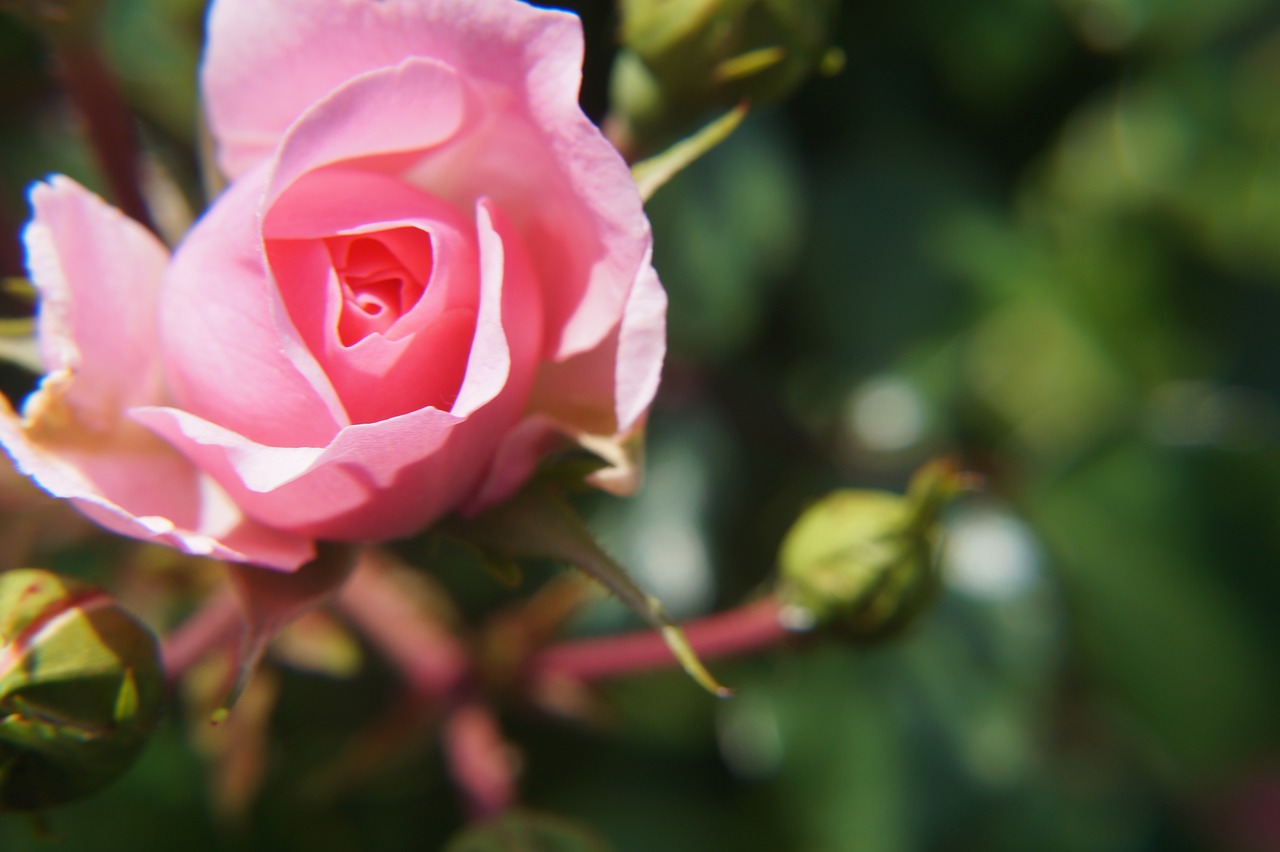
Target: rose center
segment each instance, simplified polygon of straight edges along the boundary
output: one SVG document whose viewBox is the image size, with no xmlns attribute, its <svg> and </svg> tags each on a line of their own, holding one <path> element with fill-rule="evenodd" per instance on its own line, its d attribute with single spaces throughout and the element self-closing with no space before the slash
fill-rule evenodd
<svg viewBox="0 0 1280 852">
<path fill-rule="evenodd" d="M 431 275 L 433 256 L 430 235 L 416 228 L 399 228 L 370 234 L 345 235 L 326 238 L 325 243 L 340 290 L 341 300 L 337 328 L 339 340 L 344 347 L 351 347 L 371 334 L 388 335 L 397 321 L 421 299 Z"/>
</svg>

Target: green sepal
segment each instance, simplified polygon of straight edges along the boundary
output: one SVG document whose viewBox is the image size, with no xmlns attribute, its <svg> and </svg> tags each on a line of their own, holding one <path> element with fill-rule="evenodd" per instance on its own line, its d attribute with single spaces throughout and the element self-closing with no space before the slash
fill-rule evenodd
<svg viewBox="0 0 1280 852">
<path fill-rule="evenodd" d="M 742 103 L 686 138 L 672 145 L 661 153 L 635 164 L 632 168 L 632 175 L 642 198 L 646 202 L 674 176 L 729 137 L 745 118 L 748 108 L 746 104 Z"/>
<path fill-rule="evenodd" d="M 250 565 L 228 564 L 227 568 L 243 618 L 244 632 L 238 656 L 235 679 L 222 703 L 212 714 L 211 720 L 215 725 L 223 722 L 247 685 L 271 640 L 295 618 L 325 602 L 346 580 L 354 569 L 358 553 L 356 546 L 342 543 L 320 542 L 314 559 L 293 572 L 282 572 Z"/>
<path fill-rule="evenodd" d="M 752 50 L 721 61 L 713 68 L 712 77 L 718 83 L 729 83 L 747 79 L 785 61 L 787 51 L 776 45 Z"/>
<path fill-rule="evenodd" d="M 509 559 L 552 559 L 570 564 L 601 585 L 632 611 L 660 633 L 674 656 L 688 675 L 709 692 L 719 697 L 727 697 L 732 693 L 715 680 L 698 658 L 682 632 L 657 599 L 644 592 L 629 575 L 597 542 L 582 519 L 565 500 L 559 487 L 542 479 L 536 479 L 516 495 L 496 508 L 474 518 L 455 518 L 443 525 L 442 530 L 479 548 Z"/>
</svg>

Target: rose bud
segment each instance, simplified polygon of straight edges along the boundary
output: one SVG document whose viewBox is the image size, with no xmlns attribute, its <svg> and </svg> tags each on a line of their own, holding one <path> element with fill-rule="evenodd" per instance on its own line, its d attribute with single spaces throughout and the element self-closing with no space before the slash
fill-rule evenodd
<svg viewBox="0 0 1280 852">
<path fill-rule="evenodd" d="M 163 679 L 156 641 L 152 634 L 106 593 L 41 569 L 19 569 L 0 574 L 0 810 L 38 810 L 59 805 L 98 790 L 121 776 L 145 747 L 161 710 Z"/>
<path fill-rule="evenodd" d="M 941 529 L 937 512 L 960 488 L 961 476 L 950 462 L 938 461 L 925 466 L 914 476 L 907 495 L 865 490 L 844 490 L 831 493 L 806 510 L 787 533 L 780 550 L 779 601 L 804 613 L 820 625 L 853 638 L 870 639 L 891 635 L 909 624 L 931 599 L 939 585 L 938 548 Z"/>
<path fill-rule="evenodd" d="M 782 99 L 818 69 L 833 74 L 842 64 L 841 52 L 831 48 L 828 41 L 839 0 L 622 0 L 621 49 L 610 80 L 616 131 L 636 154 L 648 153 L 688 130 L 710 111 L 727 109 L 742 101 L 762 104 Z"/>
</svg>

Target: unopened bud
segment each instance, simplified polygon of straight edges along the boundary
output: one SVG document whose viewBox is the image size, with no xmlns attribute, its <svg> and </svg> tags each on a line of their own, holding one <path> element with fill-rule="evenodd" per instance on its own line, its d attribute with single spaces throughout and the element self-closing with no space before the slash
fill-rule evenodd
<svg viewBox="0 0 1280 852">
<path fill-rule="evenodd" d="M 831 50 L 829 38 L 839 0 L 622 0 L 621 49 L 611 82 L 614 113 L 639 151 L 655 148 L 688 131 L 710 111 L 723 111 L 743 101 L 760 104 L 782 99 L 815 71 L 831 72 L 840 66 L 839 52 Z"/>
<path fill-rule="evenodd" d="M 938 510 L 960 488 L 961 476 L 951 462 L 939 461 L 925 466 L 914 476 L 907 496 L 878 491 L 846 490 L 831 493 L 803 513 L 785 537 L 781 549 L 779 599 L 785 605 L 810 613 L 817 624 L 863 640 L 890 635 L 907 625 L 927 604 L 938 587 L 937 551 L 940 532 Z"/>
<path fill-rule="evenodd" d="M 155 637 L 105 592 L 40 569 L 18 569 L 0 574 L 0 810 L 42 810 L 87 795 L 109 784 L 125 772 L 144 747 L 158 719 L 163 691 L 162 670 Z"/>
</svg>

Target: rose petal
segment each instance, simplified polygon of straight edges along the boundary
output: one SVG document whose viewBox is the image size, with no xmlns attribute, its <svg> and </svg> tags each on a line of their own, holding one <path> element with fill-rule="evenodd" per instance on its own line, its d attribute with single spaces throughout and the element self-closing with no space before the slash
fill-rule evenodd
<svg viewBox="0 0 1280 852">
<path fill-rule="evenodd" d="M 160 301 L 161 341 L 166 377 L 176 405 L 258 442 L 288 446 L 324 447 L 348 420 L 342 405 L 324 373 L 290 321 L 266 267 L 257 226 L 257 209 L 266 177 L 263 170 L 234 183 L 197 224 L 175 254 Z"/>
<path fill-rule="evenodd" d="M 657 392 L 666 352 L 666 321 L 667 297 L 647 254 L 644 263 L 629 296 L 624 310 L 615 368 L 615 409 L 619 433 L 629 433 L 643 419 Z"/>
<path fill-rule="evenodd" d="M 133 538 L 170 545 L 189 553 L 291 570 L 314 556 L 310 540 L 271 529 L 245 518 L 223 490 L 208 477 L 200 474 L 177 452 L 153 437 L 139 447 L 136 439 L 105 443 L 98 442 L 83 448 L 68 446 L 44 447 L 30 439 L 10 407 L 0 399 L 0 443 L 9 452 L 18 468 L 55 496 L 69 500 L 77 509 L 105 528 Z"/>
<path fill-rule="evenodd" d="M 490 196 L 519 224 L 540 279 L 555 283 L 546 290 L 547 356 L 560 360 L 596 347 L 618 317 L 647 248 L 650 231 L 626 163 L 577 105 L 583 50 L 581 24 L 574 16 L 508 0 L 281 0 L 266 5 L 252 0 L 218 0 L 212 9 L 202 83 L 223 168 L 233 177 L 266 160 L 295 120 L 332 91 L 375 69 L 391 69 L 411 57 L 427 57 L 451 69 L 483 103 L 484 125 L 411 170 L 412 181 L 459 204 Z M 348 156 L 405 149 L 401 130 L 395 147 L 378 141 L 373 131 L 366 142 L 345 144 Z M 374 128 L 386 127 L 386 115 L 432 115 L 418 107 L 410 108 L 406 92 L 403 111 L 375 113 L 373 106 L 359 110 Z"/>
<path fill-rule="evenodd" d="M 615 323 L 603 342 L 591 350 L 561 362 L 544 365 L 535 382 L 531 408 L 565 425 L 576 433 L 607 435 L 627 432 L 647 410 L 657 390 L 665 351 L 665 323 L 666 297 L 648 260 L 636 279 L 620 323 Z"/>
<path fill-rule="evenodd" d="M 481 276 L 480 310 L 463 392 L 451 413 L 428 408 L 375 423 L 347 426 L 323 451 L 265 446 L 186 412 L 163 407 L 135 411 L 136 418 L 184 452 L 196 465 L 214 475 L 250 515 L 274 527 L 332 539 L 365 540 L 400 537 L 418 531 L 466 499 L 482 479 L 502 435 L 515 423 L 526 401 L 537 351 L 541 348 L 539 295 L 520 242 L 498 212 L 482 202 L 477 211 Z"/>
<path fill-rule="evenodd" d="M 543 414 L 535 413 L 526 417 L 503 437 L 487 476 L 471 497 L 460 508 L 461 515 L 471 516 L 487 510 L 499 504 L 515 493 L 532 476 L 542 459 L 559 449 L 566 449 L 572 446 L 572 429 Z"/>
<path fill-rule="evenodd" d="M 489 476 L 462 510 L 467 516 L 487 510 L 513 494 L 550 452 L 578 443 L 610 464 L 588 479 L 594 485 L 619 496 L 633 493 L 638 486 L 644 419 L 658 387 L 665 350 L 666 295 L 648 262 L 635 283 L 621 324 L 599 347 L 561 363 L 545 364 L 538 375 L 529 405 L 531 412 L 502 441 Z"/>
<path fill-rule="evenodd" d="M 278 0 L 216 0 L 210 11 L 201 85 L 223 170 L 234 179 L 268 158 L 292 123 L 315 103 L 364 72 L 398 65 L 408 57 L 431 57 L 457 70 L 464 79 L 488 81 L 517 94 L 533 76 L 558 76 L 569 81 L 568 92 L 575 97 L 581 58 L 580 24 L 574 16 L 507 0 Z"/>
<path fill-rule="evenodd" d="M 371 171 L 372 159 L 387 155 L 409 153 L 416 156 L 459 135 L 468 119 L 469 88 L 452 68 L 430 59 L 407 58 L 390 67 L 371 70 L 352 78 L 306 109 L 281 139 L 263 201 L 265 214 L 287 188 L 302 175 L 330 165 L 357 160 Z"/>
<path fill-rule="evenodd" d="M 148 232 L 69 179 L 60 177 L 32 191 L 35 217 L 26 234 L 32 278 L 42 297 L 40 331 L 51 373 L 27 402 L 22 419 L 0 398 L 0 440 L 19 468 L 55 496 L 65 498 L 104 527 L 132 537 L 166 543 L 192 553 L 292 568 L 311 555 L 310 541 L 264 528 L 246 519 L 217 485 L 196 471 L 180 454 L 127 419 L 129 405 L 161 401 L 155 326 L 155 302 L 168 253 Z"/>
<path fill-rule="evenodd" d="M 40 293 L 38 333 L 44 365 L 50 373 L 67 371 L 76 377 L 63 392 L 63 400 L 83 427 L 104 430 L 112 427 L 124 405 L 152 403 L 158 399 L 160 374 L 156 358 L 155 301 L 169 253 L 152 234 L 67 177 L 56 176 L 47 184 L 36 184 L 31 194 L 35 217 L 24 232 L 30 273 Z"/>
<path fill-rule="evenodd" d="M 461 385 L 475 328 L 478 293 L 478 267 L 472 227 L 452 208 L 391 176 L 365 172 L 329 169 L 309 174 L 285 193 L 269 212 L 263 226 L 269 261 L 287 309 L 300 335 L 327 375 L 352 423 L 371 423 L 431 405 L 449 410 Z M 383 334 L 371 334 L 350 347 L 343 344 L 338 333 L 338 312 L 343 308 L 329 253 L 318 238 L 338 234 L 376 233 L 394 228 L 414 228 L 429 236 L 431 249 L 425 264 L 431 274 L 423 296 Z M 328 298 L 318 297 L 320 290 L 328 290 Z"/>
</svg>

